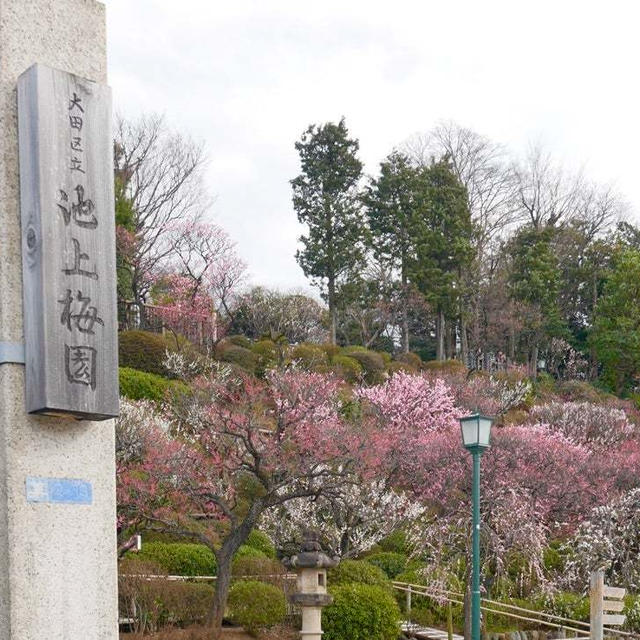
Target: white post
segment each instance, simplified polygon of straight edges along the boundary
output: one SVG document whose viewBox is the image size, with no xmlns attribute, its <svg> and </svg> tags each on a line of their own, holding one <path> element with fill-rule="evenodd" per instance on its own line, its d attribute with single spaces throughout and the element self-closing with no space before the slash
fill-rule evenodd
<svg viewBox="0 0 640 640">
<path fill-rule="evenodd" d="M 96 0 L 0 0 L 0 460 L 0 640 L 67 640 L 74 638 L 117 640 L 117 576 L 115 519 L 115 473 L 113 421 L 91 422 L 56 417 L 28 416 L 25 407 L 25 381 L 17 114 L 16 86 L 18 77 L 36 62 L 106 84 L 106 37 L 104 5 Z M 50 205 L 56 212 L 56 194 L 52 193 Z"/>
<path fill-rule="evenodd" d="M 406 612 L 410 617 L 412 605 L 412 588 L 409 584 L 406 593 Z"/>
</svg>

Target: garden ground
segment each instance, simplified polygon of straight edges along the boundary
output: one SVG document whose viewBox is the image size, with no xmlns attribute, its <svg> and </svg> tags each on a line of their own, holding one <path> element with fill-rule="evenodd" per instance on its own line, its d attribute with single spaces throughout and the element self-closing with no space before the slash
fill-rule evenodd
<svg viewBox="0 0 640 640">
<path fill-rule="evenodd" d="M 200 626 L 194 626 L 187 629 L 169 629 L 152 635 L 148 635 L 129 633 L 120 634 L 120 640 L 209 640 L 211 636 L 211 630 Z M 299 637 L 299 632 L 289 627 L 277 626 L 270 630 L 260 633 L 257 640 L 293 640 Z M 256 638 L 249 635 L 239 628 L 228 628 L 223 628 L 223 640 L 256 640 Z"/>
</svg>

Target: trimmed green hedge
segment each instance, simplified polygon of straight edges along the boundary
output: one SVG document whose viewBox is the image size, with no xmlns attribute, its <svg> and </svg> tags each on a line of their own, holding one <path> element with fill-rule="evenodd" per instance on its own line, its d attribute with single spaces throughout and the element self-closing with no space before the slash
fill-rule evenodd
<svg viewBox="0 0 640 640">
<path fill-rule="evenodd" d="M 345 379 L 346 381 L 354 383 L 359 382 L 363 373 L 363 366 L 355 359 L 346 355 L 335 355 L 332 359 L 332 368 L 336 373 L 339 376 Z"/>
<path fill-rule="evenodd" d="M 327 371 L 329 359 L 325 350 L 317 345 L 305 343 L 300 343 L 291 350 L 289 358 L 293 361 L 299 362 L 304 369 L 311 371 Z"/>
<path fill-rule="evenodd" d="M 119 367 L 119 379 L 120 395 L 124 396 L 133 400 L 140 400 L 145 399 L 157 402 L 164 400 L 170 392 L 183 393 L 188 393 L 188 387 L 183 383 L 176 380 L 169 380 L 161 376 L 126 367 Z"/>
<path fill-rule="evenodd" d="M 219 350 L 220 354 L 219 356 L 220 360 L 239 366 L 244 370 L 252 374 L 255 374 L 258 360 L 257 356 L 250 350 L 246 348 L 232 344 L 226 343 Z"/>
<path fill-rule="evenodd" d="M 276 344 L 271 340 L 267 339 L 263 339 L 255 343 L 251 346 L 251 351 L 256 355 L 256 374 L 260 377 L 264 377 L 267 371 L 276 367 L 280 360 L 280 350 Z"/>
<path fill-rule="evenodd" d="M 286 615 L 286 599 L 282 590 L 270 584 L 258 581 L 238 581 L 230 588 L 228 600 L 229 617 L 235 623 L 243 627 L 250 634 L 255 636 L 261 628 L 268 628 L 282 622 Z"/>
<path fill-rule="evenodd" d="M 167 350 L 172 350 L 170 344 L 162 335 L 138 330 L 119 332 L 119 362 L 120 366 L 163 376 L 167 375 L 167 371 L 163 364 Z"/>
<path fill-rule="evenodd" d="M 134 618 L 145 621 L 148 631 L 155 631 L 170 626 L 187 626 L 204 622 L 210 609 L 215 587 L 208 584 L 176 581 L 169 581 L 165 579 L 149 580 L 136 574 L 136 565 L 132 564 L 128 572 L 133 575 L 120 575 L 118 585 L 119 615 L 124 618 Z M 143 573 L 148 573 L 144 563 L 139 566 Z"/>
<path fill-rule="evenodd" d="M 329 584 L 338 585 L 342 585 L 354 583 L 373 585 L 388 589 L 390 586 L 390 582 L 386 575 L 380 568 L 369 563 L 363 560 L 344 560 L 335 567 L 329 570 L 327 579 Z"/>
<path fill-rule="evenodd" d="M 204 545 L 191 543 L 179 543 L 143 542 L 142 549 L 135 556 L 141 561 L 147 561 L 155 563 L 171 575 L 197 576 L 204 575 L 216 575 L 217 569 L 216 560 L 212 551 Z"/>
<path fill-rule="evenodd" d="M 437 373 L 454 374 L 466 374 L 468 370 L 464 364 L 458 360 L 451 359 L 451 360 L 440 361 L 434 360 L 423 363 L 422 367 L 426 370 Z"/>
<path fill-rule="evenodd" d="M 392 595 L 386 590 L 378 586 L 363 584 L 346 584 L 332 587 L 329 590 L 334 599 L 333 603 L 326 608 L 323 613 L 323 640 L 397 640 L 399 633 L 400 610 Z"/>
<path fill-rule="evenodd" d="M 267 534 L 257 529 L 253 529 L 245 543 L 245 546 L 251 547 L 260 551 L 266 556 L 272 559 L 276 557 L 276 550 L 273 543 Z"/>
<path fill-rule="evenodd" d="M 394 361 L 400 363 L 407 365 L 412 369 L 417 370 L 421 368 L 422 364 L 422 360 L 418 354 L 411 352 L 407 353 L 399 353 L 394 357 Z"/>
<path fill-rule="evenodd" d="M 378 384 L 384 382 L 386 376 L 385 363 L 382 357 L 376 352 L 349 347 L 344 354 L 359 362 L 363 369 L 365 381 L 369 384 Z"/>
<path fill-rule="evenodd" d="M 393 579 L 399 574 L 406 570 L 407 558 L 403 554 L 392 552 L 379 552 L 366 557 L 365 561 L 381 569 L 386 574 L 389 579 Z"/>
</svg>

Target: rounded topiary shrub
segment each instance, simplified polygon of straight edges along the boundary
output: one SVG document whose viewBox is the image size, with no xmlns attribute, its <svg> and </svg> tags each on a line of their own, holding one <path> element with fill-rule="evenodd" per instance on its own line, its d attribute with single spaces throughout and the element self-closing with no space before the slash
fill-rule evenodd
<svg viewBox="0 0 640 640">
<path fill-rule="evenodd" d="M 401 529 L 397 529 L 378 542 L 377 546 L 381 551 L 388 552 L 393 552 L 407 556 L 409 546 L 406 533 Z"/>
<path fill-rule="evenodd" d="M 366 559 L 367 562 L 381 569 L 386 574 L 388 578 L 393 579 L 399 574 L 403 572 L 406 568 L 407 562 L 407 558 L 403 554 L 392 552 L 381 552 L 370 555 Z"/>
<path fill-rule="evenodd" d="M 231 335 L 225 338 L 225 342 L 238 346 L 248 349 L 251 347 L 251 342 L 246 336 L 239 334 Z"/>
<path fill-rule="evenodd" d="M 388 589 L 390 586 L 390 582 L 386 575 L 380 568 L 362 560 L 343 560 L 340 564 L 329 570 L 327 578 L 329 585 L 342 585 L 354 583 L 373 585 Z"/>
<path fill-rule="evenodd" d="M 257 581 L 238 581 L 230 588 L 228 602 L 229 617 L 234 623 L 244 627 L 247 632 L 254 636 L 261 628 L 268 628 L 282 622 L 286 615 L 286 599 L 283 591 L 272 585 Z"/>
<path fill-rule="evenodd" d="M 290 359 L 295 362 L 299 363 L 304 369 L 311 371 L 325 371 L 328 367 L 328 357 L 326 352 L 318 346 L 312 344 L 302 343 L 292 348 L 290 355 Z"/>
<path fill-rule="evenodd" d="M 458 360 L 453 359 L 441 361 L 435 360 L 424 362 L 422 366 L 425 370 L 437 373 L 454 374 L 463 375 L 467 373 L 467 367 L 461 362 Z"/>
<path fill-rule="evenodd" d="M 119 381 L 120 395 L 135 400 L 141 400 L 146 399 L 156 402 L 160 402 L 170 396 L 188 393 L 189 389 L 185 384 L 177 380 L 168 380 L 164 377 L 130 368 L 126 367 L 119 367 Z"/>
<path fill-rule="evenodd" d="M 418 369 L 408 364 L 401 362 L 395 361 L 391 361 L 387 366 L 387 370 L 389 374 L 400 372 L 414 374 L 418 372 Z"/>
<path fill-rule="evenodd" d="M 329 590 L 335 601 L 323 611 L 323 640 L 397 640 L 399 633 L 400 610 L 392 595 L 386 590 L 378 586 L 363 584 L 347 584 L 331 587 Z"/>
<path fill-rule="evenodd" d="M 256 374 L 261 377 L 263 377 L 267 371 L 276 367 L 280 359 L 280 348 L 271 340 L 266 339 L 256 342 L 251 346 L 251 350 L 256 356 Z"/>
<path fill-rule="evenodd" d="M 422 360 L 418 354 L 411 352 L 406 353 L 400 353 L 395 355 L 394 361 L 405 364 L 412 368 L 416 370 L 420 369 L 422 365 Z"/>
<path fill-rule="evenodd" d="M 244 544 L 239 547 L 234 556 L 234 558 L 243 558 L 247 557 L 258 558 L 264 558 L 269 557 L 263 551 L 256 548 L 247 544 Z"/>
<path fill-rule="evenodd" d="M 147 372 L 166 377 L 168 373 L 163 364 L 167 349 L 171 350 L 170 346 L 162 335 L 138 330 L 119 332 L 119 362 L 120 366 Z"/>
<path fill-rule="evenodd" d="M 257 529 L 253 529 L 249 535 L 245 543 L 246 546 L 251 547 L 260 551 L 270 558 L 276 558 L 276 550 L 273 543 L 267 534 Z"/>
<path fill-rule="evenodd" d="M 169 382 L 166 378 L 153 374 L 126 367 L 119 367 L 119 383 L 120 395 L 135 400 L 139 400 L 146 399 L 158 402 L 162 401 L 165 397 L 169 387 Z"/>
<path fill-rule="evenodd" d="M 383 359 L 378 353 L 371 351 L 352 348 L 351 346 L 345 354 L 359 362 L 363 369 L 365 381 L 369 384 L 378 384 L 384 381 L 386 376 L 386 367 Z"/>
<path fill-rule="evenodd" d="M 355 359 L 345 355 L 335 355 L 332 360 L 332 368 L 336 374 L 346 380 L 346 381 L 354 383 L 360 381 L 363 373 L 363 366 Z"/>
<path fill-rule="evenodd" d="M 330 360 L 335 356 L 340 354 L 342 350 L 340 346 L 329 343 L 323 343 L 318 345 L 326 354 Z"/>
<path fill-rule="evenodd" d="M 169 574 L 187 576 L 215 575 L 217 570 L 216 560 L 212 551 L 207 547 L 200 544 L 186 543 L 143 542 L 141 551 L 135 554 L 139 560 L 152 562 L 156 564 Z"/>
<path fill-rule="evenodd" d="M 226 343 L 219 349 L 219 357 L 223 362 L 227 362 L 237 366 L 250 373 L 255 374 L 257 363 L 258 358 L 252 351 L 246 348 L 232 344 Z"/>
</svg>

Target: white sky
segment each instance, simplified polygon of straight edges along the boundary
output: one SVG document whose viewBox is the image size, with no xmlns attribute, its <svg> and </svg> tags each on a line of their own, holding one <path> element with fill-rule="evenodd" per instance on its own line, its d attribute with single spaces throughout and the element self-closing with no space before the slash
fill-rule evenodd
<svg viewBox="0 0 640 640">
<path fill-rule="evenodd" d="M 107 0 L 110 77 L 116 110 L 130 117 L 146 112 L 164 113 L 169 124 L 205 143 L 209 154 L 208 185 L 216 200 L 211 216 L 233 236 L 253 283 L 283 288 L 307 287 L 307 281 L 293 258 L 301 228 L 292 209 L 289 181 L 300 171 L 294 143 L 309 124 L 337 120 L 344 114 L 350 133 L 359 139 L 367 173 L 374 173 L 388 151 L 413 133 L 428 130 L 440 120 L 452 119 L 520 152 L 532 138 L 547 143 L 568 166 L 583 167 L 591 178 L 616 184 L 637 211 L 640 200 L 637 157 L 640 147 L 639 33 L 640 4 L 630 0 L 528 0 L 386 0 L 227 0 Z"/>
</svg>

